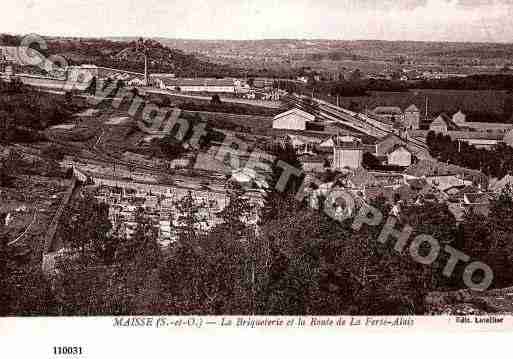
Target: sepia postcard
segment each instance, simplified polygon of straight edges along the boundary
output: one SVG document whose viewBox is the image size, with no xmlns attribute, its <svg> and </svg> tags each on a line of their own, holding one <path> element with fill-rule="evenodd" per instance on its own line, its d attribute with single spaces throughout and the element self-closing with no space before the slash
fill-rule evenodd
<svg viewBox="0 0 513 359">
<path fill-rule="evenodd" d="M 122 355 L 97 351 L 88 336 L 124 341 L 126 350 L 135 350 L 141 337 L 154 337 L 161 345 L 183 333 L 208 336 L 229 333 L 234 342 L 242 333 L 301 335 L 327 333 L 344 337 L 357 333 L 456 332 L 460 333 L 513 332 L 513 13 L 511 0 L 148 0 L 143 2 L 132 0 L 2 0 L 0 30 L 0 337 L 8 345 L 28 337 L 35 339 L 13 358 L 104 358 Z"/>
</svg>

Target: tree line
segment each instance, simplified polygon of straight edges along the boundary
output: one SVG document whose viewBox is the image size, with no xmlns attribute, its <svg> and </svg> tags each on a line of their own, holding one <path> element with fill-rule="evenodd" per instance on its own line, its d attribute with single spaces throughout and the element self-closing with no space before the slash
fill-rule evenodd
<svg viewBox="0 0 513 359">
<path fill-rule="evenodd" d="M 444 162 L 480 171 L 489 176 L 496 178 L 503 178 L 505 175 L 513 173 L 513 148 L 503 143 L 499 143 L 494 149 L 480 149 L 463 141 L 454 141 L 450 136 L 430 131 L 427 136 L 427 144 L 431 155 L 441 162 Z"/>
</svg>

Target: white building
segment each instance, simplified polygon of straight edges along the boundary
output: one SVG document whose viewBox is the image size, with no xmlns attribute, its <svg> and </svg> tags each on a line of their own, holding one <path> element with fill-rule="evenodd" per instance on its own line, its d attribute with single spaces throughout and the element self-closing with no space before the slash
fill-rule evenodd
<svg viewBox="0 0 513 359">
<path fill-rule="evenodd" d="M 236 93 L 236 85 L 234 79 L 197 78 L 172 78 L 166 77 L 164 78 L 156 78 L 156 82 L 160 88 L 174 91 L 185 92 L 199 92 L 222 93 Z"/>
<path fill-rule="evenodd" d="M 466 115 L 460 110 L 451 117 L 454 123 L 463 128 L 472 130 L 486 132 L 484 131 L 497 132 L 506 132 L 513 129 L 513 124 L 509 123 L 503 123 L 481 122 L 466 122 Z"/>
<path fill-rule="evenodd" d="M 306 124 L 309 122 L 315 121 L 315 116 L 308 113 L 299 109 L 294 108 L 286 112 L 280 114 L 274 117 L 273 122 L 273 128 L 276 129 L 303 130 L 302 131 L 306 130 Z"/>
<path fill-rule="evenodd" d="M 342 142 L 336 142 L 334 149 L 333 163 L 332 168 L 335 170 L 353 169 L 357 169 L 362 167 L 364 149 L 360 141 Z"/>
<path fill-rule="evenodd" d="M 466 123 L 466 116 L 461 110 L 454 114 L 452 118 L 453 122 L 460 126 Z"/>
<path fill-rule="evenodd" d="M 407 150 L 404 146 L 401 146 L 396 149 L 388 154 L 387 155 L 387 159 L 388 165 L 393 166 L 407 167 L 411 165 L 412 163 L 412 156 L 411 152 Z"/>
</svg>

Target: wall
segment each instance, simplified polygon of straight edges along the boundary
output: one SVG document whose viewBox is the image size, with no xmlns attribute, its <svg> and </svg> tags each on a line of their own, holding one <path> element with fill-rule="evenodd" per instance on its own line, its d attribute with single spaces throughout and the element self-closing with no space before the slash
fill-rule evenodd
<svg viewBox="0 0 513 359">
<path fill-rule="evenodd" d="M 62 79 L 58 79 L 47 77 L 32 76 L 32 75 L 17 74 L 16 77 L 20 79 L 22 83 L 30 86 L 43 87 L 51 88 L 56 89 L 64 89 L 66 84 L 66 80 Z"/>
<path fill-rule="evenodd" d="M 360 168 L 362 164 L 363 154 L 363 150 L 359 149 L 347 149 L 335 148 L 334 152 L 333 169 L 343 170 L 346 166 L 351 169 L 355 169 Z"/>
</svg>

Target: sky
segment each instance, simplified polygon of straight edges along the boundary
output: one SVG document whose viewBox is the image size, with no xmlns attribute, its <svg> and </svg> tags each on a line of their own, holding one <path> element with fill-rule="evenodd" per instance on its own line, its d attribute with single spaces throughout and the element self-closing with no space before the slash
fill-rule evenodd
<svg viewBox="0 0 513 359">
<path fill-rule="evenodd" d="M 42 35 L 97 37 L 130 36 L 181 38 L 186 39 L 263 39 L 278 38 L 355 40 L 362 39 L 440 41 L 513 42 L 513 0 L 179 0 L 2 0 L 2 20 L 0 24 L 0 32 L 20 34 L 35 33 Z"/>
</svg>

